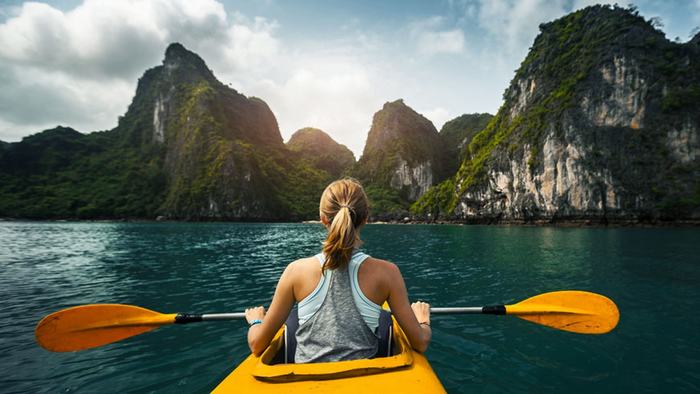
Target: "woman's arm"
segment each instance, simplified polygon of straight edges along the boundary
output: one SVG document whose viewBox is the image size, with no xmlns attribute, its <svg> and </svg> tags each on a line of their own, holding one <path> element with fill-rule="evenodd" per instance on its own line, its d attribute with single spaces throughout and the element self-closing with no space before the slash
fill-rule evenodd
<svg viewBox="0 0 700 394">
<path fill-rule="evenodd" d="M 279 329 L 287 318 L 295 302 L 293 287 L 294 267 L 295 263 L 290 263 L 281 276 L 278 283 L 274 296 L 267 314 L 263 306 L 247 309 L 245 310 L 246 319 L 249 324 L 255 320 L 262 320 L 262 323 L 251 326 L 248 332 L 248 343 L 252 353 L 258 356 L 265 350 Z"/>
<path fill-rule="evenodd" d="M 389 288 L 390 290 L 388 300 L 392 313 L 407 336 L 412 347 L 419 352 L 426 352 L 431 338 L 430 317 L 429 304 L 421 302 L 410 305 L 404 280 L 398 267 L 394 264 L 389 263 Z"/>
</svg>

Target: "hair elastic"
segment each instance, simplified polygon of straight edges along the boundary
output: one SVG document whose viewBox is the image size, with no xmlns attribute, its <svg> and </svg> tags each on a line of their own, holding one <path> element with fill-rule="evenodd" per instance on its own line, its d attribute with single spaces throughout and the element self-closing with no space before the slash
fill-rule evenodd
<svg viewBox="0 0 700 394">
<path fill-rule="evenodd" d="M 348 205 L 340 205 L 339 207 L 339 211 L 343 208 L 347 208 L 350 212 L 351 214 L 356 215 L 354 208 Z"/>
</svg>

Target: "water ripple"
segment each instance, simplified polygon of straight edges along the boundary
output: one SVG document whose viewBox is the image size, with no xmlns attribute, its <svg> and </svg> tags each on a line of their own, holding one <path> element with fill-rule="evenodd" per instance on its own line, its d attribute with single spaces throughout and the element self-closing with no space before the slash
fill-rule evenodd
<svg viewBox="0 0 700 394">
<path fill-rule="evenodd" d="M 623 314 L 619 327 L 606 336 L 584 336 L 555 331 L 508 316 L 434 316 L 434 334 L 428 358 L 449 392 L 584 392 L 657 391 L 697 392 L 700 385 L 700 355 L 697 351 L 700 289 L 698 229 L 567 229 L 506 227 L 370 225 L 363 232 L 365 252 L 392 261 L 401 268 L 412 300 L 424 299 L 436 306 L 474 306 L 516 302 L 540 292 L 579 287 L 615 298 Z M 46 314 L 73 305 L 103 302 L 135 304 L 163 312 L 234 312 L 252 305 L 269 304 L 277 279 L 289 262 L 318 252 L 324 235 L 323 226 L 302 224 L 188 223 L 70 223 L 0 222 L 0 304 L 3 312 L 0 322 L 0 367 L 6 372 L 0 379 L 3 392 L 159 392 L 164 391 L 209 392 L 247 353 L 244 324 L 233 322 L 167 327 L 91 351 L 57 354 L 43 351 L 34 342 L 33 326 Z"/>
</svg>

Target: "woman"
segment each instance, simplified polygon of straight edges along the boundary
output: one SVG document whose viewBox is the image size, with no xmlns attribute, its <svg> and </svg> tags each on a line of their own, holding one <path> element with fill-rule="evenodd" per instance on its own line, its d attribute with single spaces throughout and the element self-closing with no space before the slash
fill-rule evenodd
<svg viewBox="0 0 700 394">
<path fill-rule="evenodd" d="M 285 321 L 294 305 L 298 302 L 299 327 L 296 333 L 297 345 L 295 359 L 296 363 L 335 361 L 375 357 L 378 344 L 377 327 L 381 305 L 387 301 L 392 312 L 415 350 L 423 352 L 427 349 L 431 337 L 429 305 L 420 301 L 409 305 L 406 287 L 400 271 L 395 264 L 368 256 L 356 250 L 360 243 L 359 230 L 366 223 L 369 214 L 367 197 L 361 185 L 353 179 L 341 179 L 330 184 L 323 192 L 320 203 L 320 219 L 328 231 L 322 253 L 316 256 L 297 260 L 288 265 L 280 278 L 268 312 L 261 307 L 247 309 L 245 313 L 249 324 L 248 341 L 251 351 L 257 355 L 261 354 Z"/>
</svg>

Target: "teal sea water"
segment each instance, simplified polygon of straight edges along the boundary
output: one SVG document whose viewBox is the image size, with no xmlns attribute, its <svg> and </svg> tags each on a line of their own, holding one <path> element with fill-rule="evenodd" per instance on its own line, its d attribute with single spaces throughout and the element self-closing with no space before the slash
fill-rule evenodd
<svg viewBox="0 0 700 394">
<path fill-rule="evenodd" d="M 699 392 L 700 384 L 700 229 L 666 228 L 566 228 L 399 225 L 368 225 L 363 231 L 365 252 L 397 263 L 403 272 L 412 300 L 426 300 L 434 306 L 476 306 L 499 303 L 513 303 L 542 292 L 565 289 L 579 289 L 602 293 L 617 301 L 622 317 L 616 331 L 606 335 L 579 335 L 554 330 L 507 316 L 442 316 L 433 318 L 434 338 L 426 356 L 449 392 L 503 393 L 538 392 L 608 393 L 633 392 Z M 180 223 L 76 223 L 0 222 L 0 392 L 209 392 L 247 355 L 244 322 L 219 322 L 167 327 L 101 348 L 77 353 L 49 353 L 34 343 L 34 326 L 44 316 L 61 308 L 90 303 L 122 303 L 138 305 L 163 312 L 235 312 L 252 305 L 269 304 L 277 278 L 289 261 L 316 253 L 325 232 L 321 226 L 304 224 Z"/>
</svg>

